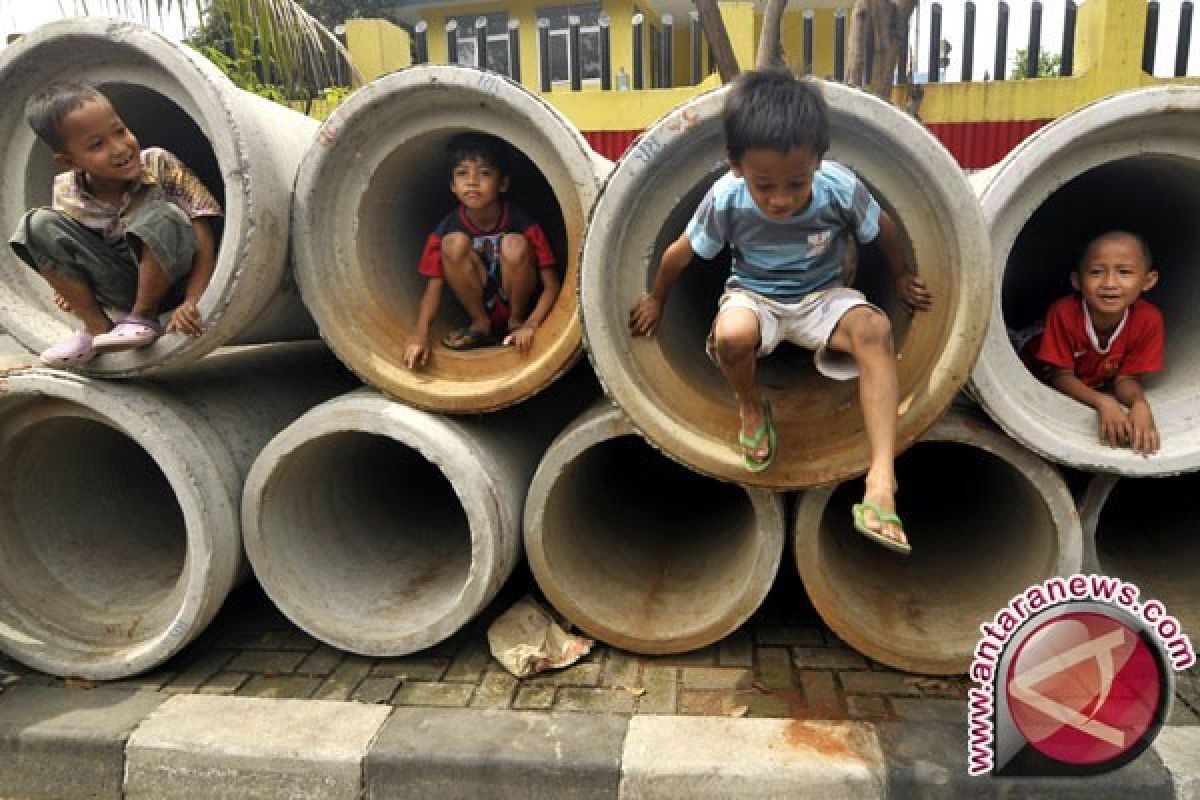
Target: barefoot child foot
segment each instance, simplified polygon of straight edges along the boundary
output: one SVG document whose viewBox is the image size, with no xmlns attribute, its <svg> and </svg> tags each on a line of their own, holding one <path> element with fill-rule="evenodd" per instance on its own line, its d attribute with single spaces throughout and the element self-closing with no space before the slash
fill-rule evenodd
<svg viewBox="0 0 1200 800">
<path fill-rule="evenodd" d="M 862 503 L 852 506 L 852 513 L 855 529 L 871 540 L 886 548 L 905 555 L 911 553 L 911 547 L 907 540 L 900 517 L 895 513 L 894 492 L 874 490 L 868 486 Z"/>
</svg>

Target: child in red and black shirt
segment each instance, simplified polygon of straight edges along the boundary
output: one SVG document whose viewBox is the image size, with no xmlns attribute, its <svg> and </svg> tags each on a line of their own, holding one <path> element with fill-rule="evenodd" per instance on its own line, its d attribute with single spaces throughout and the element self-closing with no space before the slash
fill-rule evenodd
<svg viewBox="0 0 1200 800">
<path fill-rule="evenodd" d="M 520 209 L 500 196 L 510 185 L 507 146 L 495 137 L 470 132 L 453 137 L 447 148 L 451 170 L 451 190 L 459 202 L 429 237 L 417 268 L 429 281 L 420 303 L 415 329 L 406 347 L 405 362 L 410 370 L 428 364 L 430 327 L 440 305 L 443 283 L 447 285 L 470 316 L 470 324 L 446 335 L 441 343 L 449 349 L 464 350 L 500 344 L 515 346 L 520 353 L 529 351 L 535 331 L 548 315 L 561 289 L 555 266 L 555 259 L 541 226 Z M 530 308 L 539 278 L 543 288 L 535 306 Z"/>
<path fill-rule="evenodd" d="M 1070 275 L 1073 287 L 1080 293 L 1056 300 L 1047 313 L 1044 332 L 1030 341 L 1022 352 L 1051 367 L 1050 383 L 1059 391 L 1096 409 L 1100 417 L 1100 439 L 1109 446 L 1128 446 L 1144 456 L 1157 452 L 1161 441 L 1140 383 L 1140 375 L 1163 370 L 1164 326 L 1160 310 L 1139 296 L 1157 283 L 1158 273 L 1152 268 L 1149 250 L 1141 238 L 1125 231 L 1109 231 L 1090 242 L 1077 270 Z"/>
</svg>

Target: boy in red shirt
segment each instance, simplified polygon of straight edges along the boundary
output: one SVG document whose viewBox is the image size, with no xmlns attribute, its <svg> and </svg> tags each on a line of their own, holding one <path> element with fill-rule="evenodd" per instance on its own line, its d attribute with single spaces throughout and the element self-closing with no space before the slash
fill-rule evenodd
<svg viewBox="0 0 1200 800">
<path fill-rule="evenodd" d="M 509 187 L 507 148 L 501 140 L 484 134 L 466 133 L 453 137 L 447 148 L 451 170 L 451 190 L 460 204 L 445 217 L 428 239 L 417 270 L 429 280 L 419 306 L 417 323 L 406 347 L 405 364 L 410 370 L 427 365 L 429 354 L 429 330 L 440 305 L 442 290 L 446 283 L 471 318 L 469 324 L 445 336 L 441 343 L 449 349 L 464 350 L 500 344 L 515 346 L 521 354 L 529 351 L 535 332 L 551 310 L 561 289 L 554 257 L 542 228 L 531 217 L 501 196 Z M 536 304 L 530 309 L 539 276 L 543 287 Z"/>
<path fill-rule="evenodd" d="M 1110 446 L 1128 446 L 1145 457 L 1159 450 L 1160 441 L 1151 410 L 1140 385 L 1140 376 L 1163 369 L 1164 327 L 1161 311 L 1139 296 L 1157 283 L 1158 273 L 1152 268 L 1149 250 L 1141 238 L 1125 231 L 1109 231 L 1091 241 L 1070 281 L 1079 294 L 1061 298 L 1048 309 L 1044 332 L 1027 344 L 1025 352 L 1053 368 L 1049 382 L 1062 393 L 1096 409 L 1100 417 L 1100 440 Z"/>
</svg>

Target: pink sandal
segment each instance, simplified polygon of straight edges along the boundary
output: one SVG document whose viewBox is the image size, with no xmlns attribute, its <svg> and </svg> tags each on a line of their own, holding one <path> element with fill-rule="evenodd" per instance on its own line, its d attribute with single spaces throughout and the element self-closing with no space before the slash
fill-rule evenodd
<svg viewBox="0 0 1200 800">
<path fill-rule="evenodd" d="M 118 321 L 111 330 L 106 333 L 95 336 L 91 344 L 97 352 L 115 352 L 143 347 L 152 343 L 162 335 L 162 329 L 157 321 L 132 315 L 128 315 Z"/>
<path fill-rule="evenodd" d="M 92 360 L 97 353 L 94 347 L 94 337 L 86 331 L 77 331 L 68 338 L 45 350 L 40 355 L 40 359 L 43 364 L 53 367 L 69 367 L 83 364 Z"/>
</svg>

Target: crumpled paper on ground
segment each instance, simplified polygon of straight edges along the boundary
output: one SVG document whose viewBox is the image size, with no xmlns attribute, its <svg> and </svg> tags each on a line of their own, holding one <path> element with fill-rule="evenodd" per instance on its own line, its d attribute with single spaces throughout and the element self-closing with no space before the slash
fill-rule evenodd
<svg viewBox="0 0 1200 800">
<path fill-rule="evenodd" d="M 548 670 L 569 666 L 590 652 L 594 644 L 593 640 L 569 633 L 563 629 L 549 613 L 530 597 L 525 596 L 495 620 L 488 630 L 488 640 L 491 653 L 510 673 L 520 678 Z"/>
</svg>

